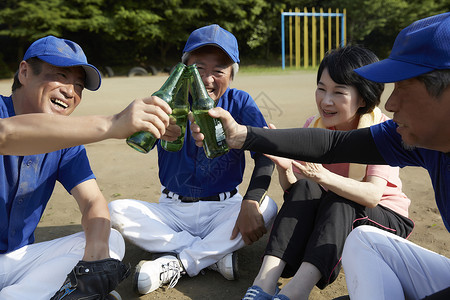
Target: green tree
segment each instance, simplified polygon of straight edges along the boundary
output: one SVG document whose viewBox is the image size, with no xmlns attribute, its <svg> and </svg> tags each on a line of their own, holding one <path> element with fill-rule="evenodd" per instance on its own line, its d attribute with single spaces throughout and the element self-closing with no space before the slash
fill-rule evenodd
<svg viewBox="0 0 450 300">
<path fill-rule="evenodd" d="M 360 43 L 372 50 L 381 58 L 387 57 L 394 42 L 395 38 L 401 30 L 416 20 L 433 15 L 441 13 L 446 11 L 442 1 L 436 0 L 361 0 L 357 1 L 353 0 L 332 0 L 323 2 L 333 8 L 346 8 L 347 12 L 347 34 L 349 42 Z"/>
<path fill-rule="evenodd" d="M 18 39 L 20 43 L 17 54 L 18 57 L 23 57 L 24 49 L 25 44 L 32 40 L 50 34 L 56 35 L 60 34 L 61 17 L 64 9 L 59 9 L 60 0 L 52 0 L 20 1 L 8 0 L 1 5 L 3 6 L 0 10 L 0 35 Z M 51 18 L 47 17 L 51 14 Z"/>
<path fill-rule="evenodd" d="M 198 10 L 199 14 L 196 20 L 190 24 L 182 42 L 183 45 L 189 33 L 193 30 L 199 27 L 215 23 L 228 30 L 234 34 L 238 40 L 241 54 L 248 56 L 261 57 L 268 57 L 272 45 L 271 40 L 273 37 L 279 40 L 279 30 L 280 10 L 285 5 L 277 1 L 255 0 L 227 0 L 219 1 L 197 0 L 195 1 L 184 1 L 184 4 Z"/>
<path fill-rule="evenodd" d="M 353 43 L 360 43 L 371 49 L 382 58 L 388 55 L 396 36 L 400 30 L 415 20 L 447 11 L 449 3 L 439 0 L 279 0 L 274 1 L 262 0 L 223 0 L 219 1 L 199 0 L 10 0 L 3 0 L 0 4 L 0 42 L 2 43 L 1 56 L 7 64 L 0 62 L 2 66 L 8 65 L 14 68 L 23 56 L 24 49 L 34 40 L 50 34 L 75 40 L 83 47 L 91 63 L 103 65 L 121 65 L 129 67 L 136 64 L 146 67 L 150 65 L 166 66 L 178 62 L 186 39 L 193 30 L 202 26 L 215 23 L 232 32 L 238 39 L 243 64 L 257 62 L 278 61 L 281 45 L 280 14 L 281 10 L 307 7 L 309 12 L 313 8 L 347 8 L 347 40 Z"/>
<path fill-rule="evenodd" d="M 35 0 L 31 1 L 23 0 L 8 0 L 1 5 L 0 14 L 0 36 L 4 36 L 19 39 L 19 45 L 17 55 L 20 59 L 23 55 L 24 47 L 29 45 L 33 41 L 44 36 L 50 35 L 61 36 L 66 32 L 76 32 L 82 30 L 95 31 L 97 32 L 108 22 L 102 15 L 100 8 L 103 0 Z"/>
</svg>

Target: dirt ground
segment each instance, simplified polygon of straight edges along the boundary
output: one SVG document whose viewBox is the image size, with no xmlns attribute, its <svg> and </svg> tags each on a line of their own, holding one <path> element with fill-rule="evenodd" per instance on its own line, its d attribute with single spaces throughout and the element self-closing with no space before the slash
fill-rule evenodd
<svg viewBox="0 0 450 300">
<path fill-rule="evenodd" d="M 127 146 L 123 140 L 109 140 L 86 146 L 93 170 L 96 175 L 100 187 L 108 201 L 123 198 L 132 198 L 156 202 L 159 196 L 160 183 L 158 177 L 157 158 L 156 151 L 145 155 L 139 153 Z M 251 74 L 239 73 L 232 84 L 233 87 L 245 90 L 252 95 L 268 122 L 273 123 L 279 128 L 299 127 L 303 125 L 304 120 L 316 112 L 314 97 L 315 83 L 315 73 L 311 71 L 286 71 L 282 73 L 270 74 Z M 117 289 L 123 299 L 174 299 L 178 300 L 191 299 L 240 299 L 251 284 L 259 269 L 263 250 L 267 241 L 267 234 L 259 241 L 238 251 L 240 278 L 235 281 L 228 281 L 215 271 L 209 271 L 192 278 L 184 276 L 173 289 L 160 289 L 148 295 L 139 297 L 133 293 L 131 285 L 131 276 L 119 285 Z M 409 240 L 450 258 L 449 235 L 443 224 L 435 203 L 434 196 L 428 174 L 421 168 L 406 168 L 400 170 L 405 192 L 412 201 L 410 216 L 415 222 L 416 226 Z M 167 75 L 128 78 L 124 77 L 105 78 L 98 92 L 85 91 L 82 102 L 74 114 L 78 115 L 93 114 L 112 114 L 121 110 L 134 99 L 146 96 L 159 88 L 165 80 Z M 37 241 L 52 239 L 81 230 L 79 210 L 73 198 L 58 184 L 36 232 Z M 337 281 L 323 290 L 314 289 L 310 298 L 315 300 L 330 299 L 347 294 L 345 276 L 342 271 Z M 149 254 L 127 242 L 124 261 L 130 263 L 134 267 L 140 260 L 149 258 Z M 278 176 L 275 170 L 268 193 L 281 208 L 282 201 L 282 193 L 278 183 Z M 245 178 L 241 186 L 241 192 L 246 190 L 253 163 L 250 158 L 245 174 Z M 0 84 L 0 92 L 4 95 L 10 95 L 11 80 L 2 80 Z M 392 89 L 392 85 L 387 85 L 383 98 L 382 105 Z M 279 285 L 285 284 L 288 280 L 280 280 Z"/>
</svg>

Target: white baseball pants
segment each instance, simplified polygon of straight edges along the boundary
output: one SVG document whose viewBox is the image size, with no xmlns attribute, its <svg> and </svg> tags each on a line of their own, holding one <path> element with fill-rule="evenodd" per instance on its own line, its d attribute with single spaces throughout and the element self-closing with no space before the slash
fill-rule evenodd
<svg viewBox="0 0 450 300">
<path fill-rule="evenodd" d="M 7 254 L 0 254 L 0 300 L 22 300 L 26 299 L 41 300 L 47 300 L 51 298 L 62 285 L 65 280 L 67 275 L 84 255 L 85 243 L 84 231 L 67 236 L 49 241 L 28 245 Z M 125 253 L 125 244 L 122 236 L 115 230 L 111 230 L 109 242 L 110 252 L 110 257 L 122 260 Z"/>
<path fill-rule="evenodd" d="M 126 239 L 145 250 L 154 253 L 173 252 L 177 254 L 189 276 L 195 276 L 203 269 L 215 263 L 227 254 L 242 248 L 245 244 L 240 234 L 233 240 L 229 240 L 241 207 L 242 197 L 239 193 L 223 201 L 202 201 L 191 203 L 184 203 L 177 199 L 168 198 L 163 192 L 158 203 L 151 203 L 137 200 L 127 199 L 113 201 L 109 204 L 112 226 L 121 232 Z M 270 229 L 277 212 L 277 204 L 267 195 L 259 207 L 264 219 L 266 228 Z"/>
<path fill-rule="evenodd" d="M 352 300 L 379 300 L 390 299 L 394 300 L 403 299 L 419 299 L 444 289 L 450 286 L 450 259 L 419 246 L 407 240 L 372 226 L 359 226 L 352 231 L 346 240 L 342 259 L 349 295 Z"/>
</svg>

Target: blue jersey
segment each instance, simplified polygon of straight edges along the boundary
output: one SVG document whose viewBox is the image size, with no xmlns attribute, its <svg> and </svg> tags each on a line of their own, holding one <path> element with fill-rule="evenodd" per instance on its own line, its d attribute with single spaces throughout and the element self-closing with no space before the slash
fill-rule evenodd
<svg viewBox="0 0 450 300">
<path fill-rule="evenodd" d="M 197 147 L 188 126 L 186 132 L 184 144 L 181 150 L 177 152 L 170 152 L 163 150 L 158 142 L 158 153 L 159 175 L 162 185 L 171 191 L 183 196 L 194 197 L 206 197 L 233 190 L 242 182 L 245 165 L 245 151 L 233 149 L 226 154 L 213 159 L 208 159 L 205 155 L 203 148 Z M 239 124 L 257 127 L 267 126 L 263 116 L 251 96 L 247 93 L 240 90 L 228 88 L 223 96 L 218 101 L 216 105 L 230 112 L 230 113 Z"/>
<path fill-rule="evenodd" d="M 391 120 L 380 124 L 370 127 L 373 137 L 379 151 L 388 164 L 401 167 L 408 166 L 419 166 L 425 168 L 429 173 L 435 194 L 435 199 L 444 223 L 448 231 L 450 231 L 450 157 L 442 152 L 421 148 L 417 148 L 413 150 L 406 150 L 402 145 L 401 136 L 396 132 L 397 124 Z"/>
<path fill-rule="evenodd" d="M 0 155 L 0 253 L 7 253 L 34 242 L 34 232 L 53 191 L 56 181 L 60 182 L 69 193 L 76 186 L 86 180 L 95 178 L 92 172 L 83 146 L 78 146 L 45 154 L 25 156 Z M 0 96 L 0 118 L 7 118 L 15 115 L 11 97 Z"/>
</svg>

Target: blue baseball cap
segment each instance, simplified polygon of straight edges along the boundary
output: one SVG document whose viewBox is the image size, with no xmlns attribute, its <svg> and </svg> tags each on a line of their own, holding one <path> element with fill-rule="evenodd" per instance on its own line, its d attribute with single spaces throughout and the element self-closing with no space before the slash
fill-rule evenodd
<svg viewBox="0 0 450 300">
<path fill-rule="evenodd" d="M 216 46 L 220 48 L 230 57 L 233 62 L 238 63 L 240 62 L 239 57 L 239 53 L 237 40 L 233 34 L 217 25 L 218 24 L 214 24 L 199 28 L 193 31 L 189 37 L 183 50 L 183 53 L 190 52 L 203 46 L 210 45 Z"/>
<path fill-rule="evenodd" d="M 85 55 L 81 47 L 76 43 L 69 40 L 58 38 L 52 35 L 39 39 L 32 43 L 26 52 L 23 59 L 24 60 L 34 57 L 36 57 L 52 65 L 60 67 L 69 67 L 80 66 L 84 69 L 86 74 L 85 85 L 86 89 L 94 91 L 100 88 L 101 82 L 101 76 L 99 70 L 94 66 L 88 63 Z"/>
<path fill-rule="evenodd" d="M 363 77 L 372 81 L 385 83 L 392 82 L 396 82 L 408 79 L 436 70 L 450 69 L 450 12 L 448 12 L 416 21 L 401 31 L 395 41 L 390 56 L 386 59 L 355 69 L 356 72 Z"/>
</svg>

